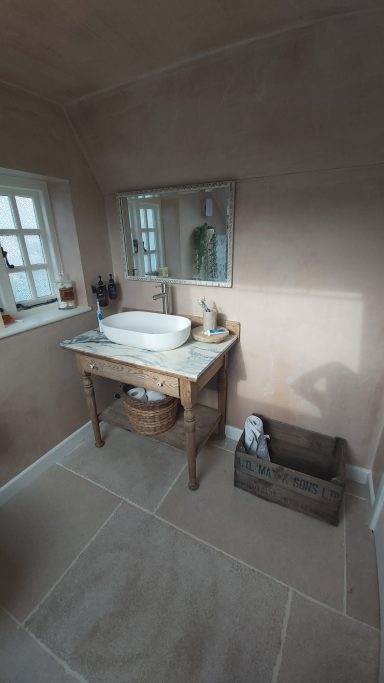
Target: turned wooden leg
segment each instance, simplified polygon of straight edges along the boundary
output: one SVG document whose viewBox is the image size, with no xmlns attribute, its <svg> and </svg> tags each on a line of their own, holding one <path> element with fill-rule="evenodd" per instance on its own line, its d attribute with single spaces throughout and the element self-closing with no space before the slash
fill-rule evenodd
<svg viewBox="0 0 384 683">
<path fill-rule="evenodd" d="M 94 434 L 95 442 L 95 446 L 99 448 L 104 445 L 101 435 L 96 405 L 95 395 L 92 378 L 90 374 L 83 373 L 81 376 L 87 405 L 88 411 L 92 424 Z"/>
<path fill-rule="evenodd" d="M 199 486 L 196 474 L 196 459 L 197 455 L 196 448 L 196 421 L 193 409 L 191 408 L 184 408 L 184 424 L 186 444 L 186 449 L 188 464 L 189 479 L 188 486 L 190 490 L 197 490 Z"/>
<path fill-rule="evenodd" d="M 196 443 L 196 420 L 193 408 L 197 394 L 197 386 L 188 379 L 180 378 L 180 396 L 182 405 L 184 409 L 184 422 L 185 440 L 189 477 L 188 486 L 190 490 L 194 490 L 198 489 L 199 485 L 197 480 L 196 467 L 197 450 Z"/>
<path fill-rule="evenodd" d="M 218 433 L 220 438 L 223 439 L 225 438 L 226 410 L 227 398 L 227 357 L 225 355 L 224 364 L 220 370 L 218 376 L 218 409 L 221 415 L 219 424 L 219 428 Z"/>
</svg>

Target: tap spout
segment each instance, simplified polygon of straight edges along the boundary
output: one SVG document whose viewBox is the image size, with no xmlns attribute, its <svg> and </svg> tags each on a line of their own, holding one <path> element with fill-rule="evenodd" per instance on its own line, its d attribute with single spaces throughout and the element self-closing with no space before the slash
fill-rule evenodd
<svg viewBox="0 0 384 683">
<path fill-rule="evenodd" d="M 156 288 L 160 287 L 161 288 L 161 292 L 152 296 L 152 299 L 156 301 L 157 300 L 162 299 L 163 305 L 163 312 L 164 314 L 168 314 L 168 309 L 169 305 L 168 299 L 169 291 L 168 286 L 164 283 L 159 284 L 161 285 L 156 285 Z"/>
</svg>

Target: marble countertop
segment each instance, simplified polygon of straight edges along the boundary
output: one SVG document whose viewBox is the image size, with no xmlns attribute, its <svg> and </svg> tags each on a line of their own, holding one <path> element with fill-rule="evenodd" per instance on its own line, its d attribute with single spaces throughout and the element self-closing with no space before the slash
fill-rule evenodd
<svg viewBox="0 0 384 683">
<path fill-rule="evenodd" d="M 196 381 L 203 373 L 220 355 L 237 342 L 237 337 L 231 334 L 224 342 L 214 344 L 195 341 L 191 338 L 182 346 L 174 350 L 157 352 L 140 349 L 124 345 L 117 344 L 108 340 L 106 336 L 97 330 L 91 330 L 68 340 L 64 340 L 60 345 L 66 349 L 127 363 L 142 367 L 169 373 Z"/>
</svg>

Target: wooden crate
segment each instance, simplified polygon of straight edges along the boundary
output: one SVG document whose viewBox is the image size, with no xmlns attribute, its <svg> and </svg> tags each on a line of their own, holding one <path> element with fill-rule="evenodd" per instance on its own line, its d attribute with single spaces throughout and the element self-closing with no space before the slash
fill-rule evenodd
<svg viewBox="0 0 384 683">
<path fill-rule="evenodd" d="M 308 430 L 296 427 L 258 415 L 264 423 L 264 433 L 271 435 L 268 444 L 271 462 L 246 453 L 244 445 L 244 431 L 237 445 L 235 455 L 235 486 L 268 500 L 315 517 L 334 525 L 338 525 L 345 484 L 345 463 L 346 441 L 341 438 L 335 438 Z"/>
</svg>

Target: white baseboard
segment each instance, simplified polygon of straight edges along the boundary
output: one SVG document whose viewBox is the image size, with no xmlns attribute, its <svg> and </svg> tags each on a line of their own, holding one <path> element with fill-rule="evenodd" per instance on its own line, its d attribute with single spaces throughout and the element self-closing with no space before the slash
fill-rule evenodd
<svg viewBox="0 0 384 683">
<path fill-rule="evenodd" d="M 369 497 L 370 501 L 371 509 L 373 509 L 375 501 L 375 495 L 373 483 L 372 472 L 370 469 L 364 468 L 348 464 L 346 466 L 346 478 L 352 481 L 354 481 L 367 487 L 369 492 Z"/>
<path fill-rule="evenodd" d="M 0 505 L 4 504 L 9 499 L 38 477 L 41 473 L 54 463 L 59 461 L 78 447 L 88 438 L 92 435 L 92 426 L 90 421 L 89 421 L 58 444 L 10 481 L 0 488 Z M 357 466 L 346 464 L 346 477 L 351 480 L 361 484 L 367 485 L 369 488 L 372 508 L 375 498 L 371 470 Z M 238 441 L 242 433 L 242 429 L 226 424 L 225 427 L 225 434 L 228 438 Z"/>
<path fill-rule="evenodd" d="M 0 488 L 0 505 L 4 504 L 12 497 L 36 479 L 39 475 L 53 464 L 59 461 L 78 447 L 88 438 L 92 435 L 92 426 L 90 421 L 89 421 L 54 447 Z"/>
<path fill-rule="evenodd" d="M 229 438 L 237 441 L 239 440 L 243 430 L 226 424 L 225 427 L 225 435 Z"/>
<path fill-rule="evenodd" d="M 369 496 L 371 506 L 371 510 L 373 510 L 375 503 L 375 492 L 373 482 L 372 472 L 373 471 L 369 470 L 368 480 Z"/>
<path fill-rule="evenodd" d="M 368 483 L 369 477 L 371 472 L 369 469 L 360 467 L 354 465 L 346 464 L 346 478 L 356 482 L 363 485 Z"/>
</svg>

